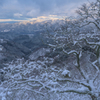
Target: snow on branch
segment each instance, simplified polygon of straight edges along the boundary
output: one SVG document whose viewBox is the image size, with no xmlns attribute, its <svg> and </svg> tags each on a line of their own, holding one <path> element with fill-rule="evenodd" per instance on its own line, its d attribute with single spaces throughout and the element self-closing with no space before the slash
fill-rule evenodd
<svg viewBox="0 0 100 100">
<path fill-rule="evenodd" d="M 64 78 L 58 78 L 57 81 L 66 81 L 74 83 L 80 84 L 88 88 L 89 86 L 89 84 L 85 82 L 87 80 L 83 80 L 83 81 L 75 79 L 75 80 L 70 79 L 66 78 L 62 79 Z"/>
<path fill-rule="evenodd" d="M 80 94 L 88 94 L 89 92 L 90 91 L 86 88 L 83 87 L 78 89 L 74 88 L 63 88 L 59 90 L 60 89 L 55 89 L 51 91 L 55 91 L 61 93 L 68 92 L 72 92 Z"/>
<path fill-rule="evenodd" d="M 63 52 L 66 54 L 70 55 L 71 54 L 75 54 L 75 56 L 78 52 L 76 50 L 72 50 L 69 52 L 68 52 L 63 49 Z"/>
<path fill-rule="evenodd" d="M 95 81 L 98 76 L 98 75 L 100 71 L 98 67 L 97 65 L 96 67 L 97 60 L 95 60 L 92 64 L 93 68 L 94 66 L 97 71 L 95 75 L 94 74 L 93 83 Z"/>
</svg>

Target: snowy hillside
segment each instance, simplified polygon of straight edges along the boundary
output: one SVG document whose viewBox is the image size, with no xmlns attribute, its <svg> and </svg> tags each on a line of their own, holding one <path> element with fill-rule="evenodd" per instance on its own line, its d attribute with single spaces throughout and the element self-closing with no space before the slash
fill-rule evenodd
<svg viewBox="0 0 100 100">
<path fill-rule="evenodd" d="M 83 4 L 76 12 L 79 16 L 75 19 L 67 19 L 53 22 L 51 21 L 41 23 L 37 23 L 31 24 L 30 23 L 24 24 L 17 23 L 9 24 L 0 24 L 0 81 L 0 100 L 100 100 L 100 0 L 96 0 L 96 2 L 90 2 L 87 4 Z"/>
<path fill-rule="evenodd" d="M 73 63 L 76 61 L 74 60 L 70 60 L 72 61 L 68 63 L 64 62 L 59 66 L 54 63 L 54 59 L 53 58 L 43 57 L 39 60 L 33 61 L 28 60 L 26 61 L 23 59 L 18 59 L 17 61 L 13 61 L 5 65 L 7 66 L 0 70 L 0 76 L 1 80 L 0 89 L 0 98 L 3 98 L 0 100 L 12 100 L 10 99 L 19 100 L 42 100 L 54 100 L 52 99 L 59 100 L 65 100 L 65 98 L 68 100 L 80 100 L 81 97 L 81 100 L 91 100 L 91 97 L 87 94 L 90 93 L 88 87 L 90 86 L 93 90 L 92 89 L 91 93 L 96 93 L 98 96 L 98 93 L 100 89 L 100 72 L 95 82 L 93 84 L 93 76 L 95 73 L 94 67 L 91 66 L 90 62 L 86 58 L 88 58 L 88 56 L 86 54 L 81 61 L 81 63 L 83 63 L 85 58 L 85 61 L 85 65 L 81 64 L 82 70 L 85 70 L 85 72 L 86 77 L 90 79 L 88 84 L 87 81 L 83 79 L 79 72 Z M 89 68 L 91 70 L 87 72 L 86 72 Z M 69 91 L 75 91 L 75 93 L 71 92 Z M 95 64 L 95 61 L 92 63 Z M 70 59 L 69 57 L 67 60 Z M 68 91 L 70 92 L 65 92 Z"/>
</svg>

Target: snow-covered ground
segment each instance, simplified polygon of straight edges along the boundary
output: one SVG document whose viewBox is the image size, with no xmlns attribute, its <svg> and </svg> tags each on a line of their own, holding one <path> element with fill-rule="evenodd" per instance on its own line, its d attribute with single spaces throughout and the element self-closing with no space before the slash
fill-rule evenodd
<svg viewBox="0 0 100 100">
<path fill-rule="evenodd" d="M 38 50 L 29 56 L 29 59 L 34 60 L 36 60 L 38 57 L 45 56 L 45 54 L 50 52 L 50 49 L 49 48 L 45 49 L 47 48 L 42 48 Z"/>
</svg>

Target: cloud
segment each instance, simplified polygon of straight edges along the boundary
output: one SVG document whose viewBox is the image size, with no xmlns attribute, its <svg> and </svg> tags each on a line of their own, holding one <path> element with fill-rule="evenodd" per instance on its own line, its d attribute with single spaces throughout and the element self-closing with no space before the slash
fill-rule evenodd
<svg viewBox="0 0 100 100">
<path fill-rule="evenodd" d="M 64 18 L 61 16 L 54 15 L 51 15 L 47 16 L 40 16 L 36 18 L 33 18 L 27 19 L 31 21 L 37 20 L 41 21 L 48 20 L 55 20 L 59 19 L 59 20 Z"/>
<path fill-rule="evenodd" d="M 23 16 L 23 15 L 19 13 L 15 13 L 14 16 L 14 17 L 18 17 L 19 18 Z"/>
<path fill-rule="evenodd" d="M 28 17 L 33 17 L 38 16 L 38 15 L 40 11 L 39 9 L 33 9 L 26 14 Z"/>
<path fill-rule="evenodd" d="M 20 22 L 26 24 L 27 22 L 30 23 L 43 22 L 41 21 L 53 20 L 51 21 L 56 20 L 62 20 L 64 18 L 61 16 L 54 15 L 50 15 L 48 16 L 40 16 L 36 18 L 28 18 L 23 20 L 19 19 L 21 20 L 15 19 L 0 19 L 0 22 Z"/>
<path fill-rule="evenodd" d="M 88 1 L 86 0 L 0 0 L 0 19 L 16 19 L 18 20 L 30 18 L 36 18 L 40 16 L 47 16 L 51 15 L 64 16 L 69 16 L 73 15 L 74 12 L 77 7 L 84 2 Z M 90 1 L 94 1 L 96 0 L 92 0 Z"/>
</svg>

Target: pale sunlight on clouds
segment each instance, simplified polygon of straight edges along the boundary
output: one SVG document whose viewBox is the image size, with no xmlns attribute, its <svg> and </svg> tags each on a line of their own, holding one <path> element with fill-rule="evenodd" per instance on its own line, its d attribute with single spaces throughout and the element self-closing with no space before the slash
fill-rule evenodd
<svg viewBox="0 0 100 100">
<path fill-rule="evenodd" d="M 86 0 L 3 0 L 1 1 L 0 2 L 0 20 L 1 18 L 0 22 L 13 21 L 21 21 L 26 20 L 24 21 L 28 20 L 32 21 L 33 20 L 45 20 L 43 19 L 47 20 L 51 19 L 52 20 L 64 18 L 64 17 L 69 16 L 75 15 L 75 11 L 77 8 L 78 7 L 85 2 L 89 2 Z M 89 0 L 92 1 L 96 1 L 94 0 Z"/>
</svg>

